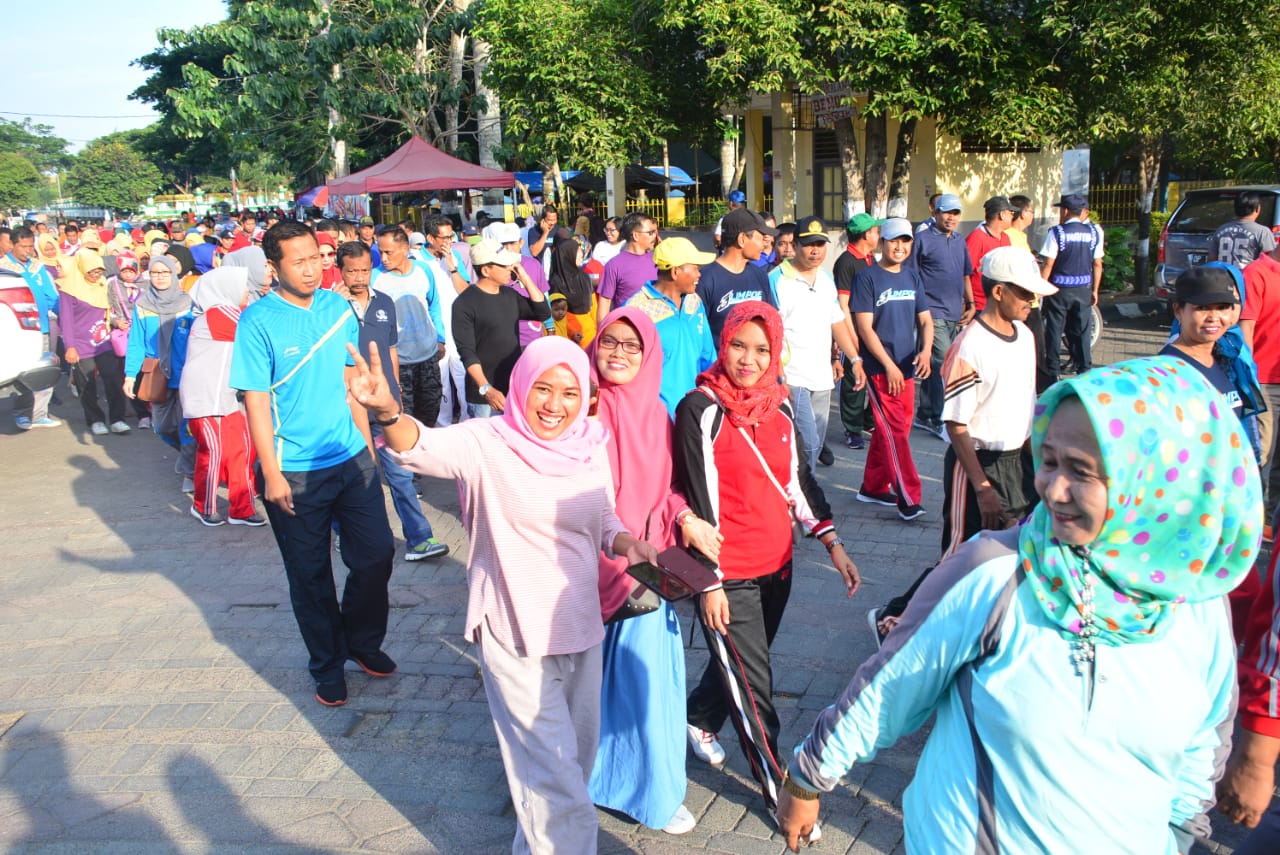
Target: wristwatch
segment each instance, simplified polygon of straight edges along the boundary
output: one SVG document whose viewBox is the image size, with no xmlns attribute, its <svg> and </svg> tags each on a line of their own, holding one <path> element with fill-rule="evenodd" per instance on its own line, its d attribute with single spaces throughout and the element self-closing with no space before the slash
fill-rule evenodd
<svg viewBox="0 0 1280 855">
<path fill-rule="evenodd" d="M 783 788 L 795 798 L 804 801 L 813 801 L 819 799 L 820 793 L 808 790 L 801 787 L 790 777 L 789 770 L 784 772 L 782 783 Z"/>
<path fill-rule="evenodd" d="M 389 419 L 385 420 L 377 418 L 374 419 L 375 423 L 384 427 L 390 426 L 398 422 L 402 413 L 398 412 Z"/>
<path fill-rule="evenodd" d="M 487 395 L 492 388 L 491 384 L 486 383 L 480 386 L 478 390 L 481 397 L 487 397 Z"/>
</svg>

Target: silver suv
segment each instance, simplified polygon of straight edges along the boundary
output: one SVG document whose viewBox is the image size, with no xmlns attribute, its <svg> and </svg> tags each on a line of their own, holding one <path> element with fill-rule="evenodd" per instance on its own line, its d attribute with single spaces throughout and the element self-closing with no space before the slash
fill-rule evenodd
<svg viewBox="0 0 1280 855">
<path fill-rule="evenodd" d="M 1261 208 L 1257 223 L 1271 229 L 1280 241 L 1280 185 L 1242 185 L 1238 186 L 1194 190 L 1187 192 L 1162 231 L 1157 252 L 1156 291 L 1159 296 L 1171 299 L 1174 281 L 1187 269 L 1205 263 L 1209 258 L 1211 235 L 1219 226 L 1236 218 L 1234 204 L 1237 197 L 1246 190 L 1256 192 L 1261 198 Z"/>
</svg>

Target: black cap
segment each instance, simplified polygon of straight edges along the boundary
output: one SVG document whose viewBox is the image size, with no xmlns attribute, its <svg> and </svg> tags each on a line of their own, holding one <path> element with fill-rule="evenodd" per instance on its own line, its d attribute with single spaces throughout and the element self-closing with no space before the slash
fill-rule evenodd
<svg viewBox="0 0 1280 855">
<path fill-rule="evenodd" d="M 1079 212 L 1089 208 L 1087 197 L 1080 194 L 1064 194 L 1052 207 L 1061 208 L 1065 208 L 1070 212 Z"/>
<path fill-rule="evenodd" d="M 1234 279 L 1225 268 L 1202 266 L 1189 269 L 1181 274 L 1175 282 L 1174 302 L 1197 305 L 1236 304 L 1240 302 Z"/>
<path fill-rule="evenodd" d="M 819 243 L 826 243 L 830 240 L 824 221 L 816 216 L 801 219 L 797 224 L 796 243 L 800 245 L 809 245 Z"/>
<path fill-rule="evenodd" d="M 1006 211 L 1013 212 L 1017 210 L 1006 196 L 994 196 L 984 202 L 984 214 L 987 219 L 992 219 L 1000 213 Z"/>
<path fill-rule="evenodd" d="M 778 234 L 777 229 L 767 225 L 764 220 L 757 212 L 744 208 L 737 208 L 726 214 L 721 224 L 721 246 L 731 246 L 735 244 L 739 234 L 755 231 L 774 236 Z"/>
</svg>

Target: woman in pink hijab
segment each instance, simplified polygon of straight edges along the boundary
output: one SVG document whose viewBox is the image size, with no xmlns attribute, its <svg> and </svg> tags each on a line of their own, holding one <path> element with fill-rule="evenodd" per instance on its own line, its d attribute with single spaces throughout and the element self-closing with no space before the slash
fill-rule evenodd
<svg viewBox="0 0 1280 855">
<path fill-rule="evenodd" d="M 598 583 L 600 551 L 629 563 L 657 560 L 653 547 L 629 534 L 615 512 L 605 427 L 587 417 L 590 382 L 587 354 L 568 339 L 549 337 L 533 341 L 513 367 L 504 415 L 430 430 L 401 411 L 386 382 L 375 344 L 367 362 L 351 347 L 357 370 L 348 389 L 383 428 L 385 440 L 403 466 L 421 474 L 456 479 L 462 494 L 463 522 L 470 539 L 467 563 L 469 597 L 464 635 L 478 647 L 485 687 L 518 820 L 514 851 L 595 853 L 598 823 L 588 786 L 599 735 L 603 627 Z"/>
</svg>

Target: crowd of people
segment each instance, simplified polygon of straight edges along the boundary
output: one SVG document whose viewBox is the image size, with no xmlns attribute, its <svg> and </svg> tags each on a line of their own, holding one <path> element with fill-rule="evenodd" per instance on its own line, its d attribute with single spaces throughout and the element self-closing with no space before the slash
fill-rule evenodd
<svg viewBox="0 0 1280 855">
<path fill-rule="evenodd" d="M 1266 287 L 1277 259 L 1211 262 L 1178 279 L 1173 334 L 1159 355 L 1092 370 L 1086 311 L 1098 301 L 1103 244 L 1084 197 L 1068 195 L 1037 252 L 1026 237 L 1035 213 L 1027 196 L 987 199 L 981 225 L 961 239 L 959 197 L 940 194 L 926 223 L 858 214 L 848 219 L 834 260 L 832 231 L 820 216 L 779 224 L 733 197 L 708 253 L 639 212 L 608 221 L 584 209 L 569 229 L 551 204 L 526 221 L 464 225 L 438 213 L 416 223 L 304 221 L 248 214 L 222 222 L 10 229 L 2 264 L 30 282 L 50 345 L 67 365 L 91 435 L 150 429 L 172 448 L 198 523 L 272 527 L 321 705 L 347 703 L 346 662 L 382 679 L 397 671 L 384 648 L 395 547 L 382 484 L 389 489 L 409 562 L 446 556 L 414 487 L 422 476 L 458 482 L 469 594 L 464 634 L 476 647 L 519 826 L 512 851 L 595 852 L 598 805 L 676 835 L 698 822 L 686 805 L 686 753 L 715 766 L 728 759 L 718 733 L 731 721 L 767 812 L 793 847 L 820 839 L 819 800 L 849 768 L 938 716 L 904 806 L 909 850 L 1117 851 L 1186 852 L 1218 790 L 1224 811 L 1239 822 L 1262 821 L 1280 743 L 1280 719 L 1264 700 L 1277 684 L 1275 566 L 1253 573 L 1263 533 L 1264 493 L 1258 465 L 1269 463 L 1265 321 L 1280 302 Z M 909 440 L 913 426 L 947 441 L 939 557 L 906 592 L 867 614 L 878 649 L 791 756 L 782 750 L 770 650 L 791 596 L 798 538 L 820 542 L 851 598 L 862 581 L 824 493 L 828 417 L 835 405 L 850 449 L 867 451 L 857 501 L 892 508 L 905 524 L 929 514 Z M 627 570 L 678 560 L 699 562 L 716 580 L 695 593 L 710 662 L 689 693 L 678 613 Z M 1228 764 L 1238 641 L 1245 640 L 1246 755 Z M 19 428 L 56 427 L 46 392 L 17 401 Z M 349 573 L 340 597 L 332 569 L 334 544 Z"/>
</svg>

